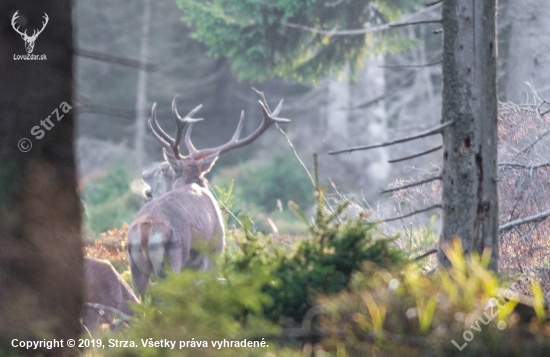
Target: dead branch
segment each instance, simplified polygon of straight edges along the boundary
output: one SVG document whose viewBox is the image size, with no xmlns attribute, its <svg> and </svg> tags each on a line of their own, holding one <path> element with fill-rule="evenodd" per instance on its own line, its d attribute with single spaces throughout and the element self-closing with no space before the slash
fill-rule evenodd
<svg viewBox="0 0 550 357">
<path fill-rule="evenodd" d="M 118 316 L 121 321 L 122 319 L 125 323 L 130 321 L 132 317 L 115 308 L 101 304 L 85 302 L 83 306 L 88 307 L 98 310 L 102 310 L 111 312 Z"/>
<path fill-rule="evenodd" d="M 433 205 L 422 209 L 416 210 L 407 214 L 401 216 L 385 219 L 379 222 L 387 222 L 399 220 L 405 218 L 418 214 L 428 211 L 433 209 L 442 208 L 442 206 L 438 204 L 437 205 Z"/>
<path fill-rule="evenodd" d="M 388 193 L 404 189 L 421 185 L 430 182 L 437 180 L 439 180 L 442 178 L 439 174 L 438 176 L 429 177 L 429 178 L 419 181 L 418 181 L 408 184 L 383 190 L 381 193 L 382 194 Z"/>
<path fill-rule="evenodd" d="M 361 29 L 343 30 L 338 30 L 335 28 L 330 30 L 326 30 L 314 28 L 293 23 L 287 23 L 283 25 L 285 26 L 295 28 L 310 32 L 315 33 L 333 36 L 358 35 L 362 35 L 368 33 L 382 31 L 389 29 L 394 25 L 401 26 L 405 25 L 398 25 L 406 22 L 402 22 L 398 21 L 400 22 L 389 23 L 377 26 L 374 26 Z M 415 17 L 420 14 L 432 11 L 434 8 L 427 7 L 427 8 L 422 9 L 417 12 L 410 15 L 406 21 L 410 21 L 410 19 Z M 436 21 L 434 20 L 426 20 L 429 21 Z M 436 20 L 439 22 L 441 20 Z"/>
<path fill-rule="evenodd" d="M 441 23 L 441 19 L 438 19 L 434 20 L 425 20 L 413 21 L 396 23 L 390 24 L 389 27 L 393 28 L 406 26 L 422 24 L 437 23 Z"/>
<path fill-rule="evenodd" d="M 114 56 L 110 54 L 101 53 L 96 51 L 87 50 L 80 48 L 75 48 L 73 51 L 74 54 L 81 57 L 99 60 L 104 62 L 113 63 L 121 65 L 146 70 L 144 71 L 152 72 L 156 71 L 156 66 L 152 64 L 148 63 L 141 62 L 137 60 L 130 59 L 122 57 Z"/>
<path fill-rule="evenodd" d="M 535 222 L 539 222 L 545 219 L 549 216 L 550 216 L 550 210 L 546 210 L 548 211 L 541 212 L 534 215 L 533 215 L 509 222 L 500 226 L 499 229 L 499 233 L 504 233 L 510 230 L 516 226 L 528 223 Z"/>
<path fill-rule="evenodd" d="M 549 134 L 550 134 L 550 130 L 547 130 L 542 134 L 537 137 L 537 139 L 532 142 L 516 153 L 516 156 L 525 152 L 533 147 L 541 140 Z"/>
<path fill-rule="evenodd" d="M 437 65 L 442 63 L 442 59 L 439 60 L 434 62 L 424 64 L 410 65 L 381 65 L 377 67 L 381 68 L 420 68 L 432 66 Z"/>
<path fill-rule="evenodd" d="M 412 259 L 413 261 L 417 261 L 429 256 L 438 252 L 438 250 L 437 248 L 433 248 L 429 250 L 417 257 Z"/>
<path fill-rule="evenodd" d="M 406 157 L 398 158 L 400 159 L 389 160 L 386 162 L 390 163 L 394 163 L 408 160 L 425 155 L 439 150 L 443 148 L 442 147 L 441 145 L 439 146 L 434 148 L 415 154 Z"/>
<path fill-rule="evenodd" d="M 510 167 L 522 168 L 532 170 L 544 167 L 546 167 L 550 166 L 550 162 L 547 162 L 539 164 L 533 165 L 528 165 L 516 163 L 504 162 L 498 164 L 499 166 Z"/>
<path fill-rule="evenodd" d="M 433 1 L 428 1 L 424 3 L 424 6 L 427 7 L 433 6 L 438 4 L 442 2 L 444 0 L 435 0 Z"/>
<path fill-rule="evenodd" d="M 334 151 L 329 152 L 330 155 L 356 151 L 361 150 L 365 150 L 389 146 L 414 140 L 441 133 L 444 128 L 454 123 L 453 121 L 449 121 L 445 123 L 437 126 L 424 132 L 409 136 L 397 139 L 383 143 L 373 145 L 353 147 Z"/>
</svg>

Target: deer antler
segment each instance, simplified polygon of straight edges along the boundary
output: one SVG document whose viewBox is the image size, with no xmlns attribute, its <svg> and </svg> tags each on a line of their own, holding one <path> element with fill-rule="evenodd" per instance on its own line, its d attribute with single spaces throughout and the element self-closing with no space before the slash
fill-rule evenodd
<svg viewBox="0 0 550 357">
<path fill-rule="evenodd" d="M 45 21 L 43 23 L 42 21 L 43 27 L 39 30 L 34 30 L 32 36 L 28 36 L 26 32 L 27 31 L 26 29 L 23 33 L 19 30 L 19 26 L 16 27 L 16 21 L 19 17 L 18 13 L 18 9 L 14 14 L 11 22 L 12 26 L 16 32 L 20 34 L 23 38 L 33 40 L 37 38 L 40 33 L 44 30 L 49 20 L 49 16 L 45 13 L 43 17 L 44 17 Z"/>
<path fill-rule="evenodd" d="M 241 112 L 241 117 L 235 132 L 230 141 L 220 146 L 212 148 L 208 148 L 197 150 L 192 143 L 190 137 L 192 128 L 192 124 L 188 127 L 185 138 L 186 145 L 190 153 L 189 156 L 196 160 L 200 160 L 212 155 L 217 156 L 233 149 L 247 145 L 252 142 L 260 136 L 274 123 L 285 123 L 291 120 L 277 117 L 282 108 L 283 99 L 281 99 L 275 110 L 271 113 L 266 105 L 261 101 L 259 101 L 263 114 L 263 120 L 259 127 L 253 132 L 242 140 L 239 140 L 244 120 L 244 111 Z"/>
<path fill-rule="evenodd" d="M 29 38 L 36 39 L 40 33 L 44 30 L 49 20 L 49 18 L 47 14 L 45 13 L 43 17 L 45 18 L 45 21 L 41 23 L 43 24 L 43 25 L 41 29 L 37 31 L 38 30 L 34 30 L 33 32 L 33 35 Z"/>
<path fill-rule="evenodd" d="M 203 120 L 202 118 L 191 118 L 197 111 L 201 109 L 202 105 L 197 106 L 192 110 L 183 118 L 180 117 L 177 111 L 177 95 L 173 100 L 172 105 L 172 109 L 175 119 L 177 127 L 175 138 L 170 137 L 160 126 L 156 118 L 156 103 L 153 104 L 152 111 L 152 117 L 148 122 L 150 129 L 155 137 L 169 153 L 171 150 L 176 158 L 183 158 L 179 151 L 179 144 L 181 140 L 183 131 L 186 125 L 190 125 L 196 122 Z"/>
<path fill-rule="evenodd" d="M 12 18 L 11 24 L 12 24 L 13 29 L 22 36 L 27 37 L 26 31 L 26 29 L 24 33 L 23 33 L 19 30 L 19 26 L 18 25 L 16 29 L 16 21 L 19 17 L 18 13 L 18 9 L 14 14 Z"/>
</svg>

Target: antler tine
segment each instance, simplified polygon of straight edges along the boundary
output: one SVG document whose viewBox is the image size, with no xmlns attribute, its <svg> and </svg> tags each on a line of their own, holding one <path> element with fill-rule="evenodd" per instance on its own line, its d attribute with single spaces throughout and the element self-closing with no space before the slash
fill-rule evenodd
<svg viewBox="0 0 550 357">
<path fill-rule="evenodd" d="M 47 14 L 45 13 L 43 17 L 45 18 L 45 21 L 41 22 L 43 23 L 43 25 L 42 29 L 39 30 L 36 35 L 37 36 L 44 30 L 49 20 L 49 18 Z M 35 36 L 34 33 L 33 31 L 33 36 Z"/>
<path fill-rule="evenodd" d="M 42 22 L 43 27 L 39 30 L 33 30 L 33 32 L 32 36 L 29 37 L 32 38 L 36 39 L 41 32 L 43 32 L 43 31 L 48 23 L 49 19 L 48 15 L 45 13 L 43 17 L 44 17 L 45 21 Z"/>
<path fill-rule="evenodd" d="M 242 147 L 252 142 L 260 136 L 274 123 L 287 123 L 291 120 L 277 117 L 275 116 L 281 111 L 283 100 L 281 100 L 273 113 L 270 113 L 265 104 L 261 101 L 259 101 L 263 114 L 263 118 L 262 122 L 258 128 L 248 136 L 241 140 L 239 138 L 242 129 L 244 118 L 244 111 L 241 112 L 241 118 L 232 139 L 228 142 L 218 147 L 196 150 L 190 155 L 195 159 L 200 159 L 214 154 L 219 155 L 236 148 Z"/>
<path fill-rule="evenodd" d="M 159 125 L 156 116 L 156 107 L 157 103 L 154 103 L 152 109 L 152 118 L 148 122 L 150 128 L 155 138 L 162 144 L 165 149 L 174 153 L 175 157 L 180 158 L 181 156 L 179 152 L 178 148 L 174 139 L 169 136 Z"/>
<path fill-rule="evenodd" d="M 18 25 L 16 29 L 16 21 L 19 17 L 18 13 L 18 9 L 14 14 L 11 22 L 12 26 L 16 32 L 23 36 L 24 34 L 26 37 L 26 29 L 24 33 L 19 30 L 19 26 Z"/>
<path fill-rule="evenodd" d="M 190 138 L 192 130 L 192 124 L 190 124 L 187 129 L 185 136 L 185 143 L 191 157 L 195 157 L 198 152 L 198 151 L 195 147 L 191 141 L 191 138 Z"/>
<path fill-rule="evenodd" d="M 179 114 L 177 110 L 177 94 L 172 101 L 172 109 L 175 119 L 177 127 L 175 143 L 175 146 L 178 147 L 181 140 L 183 131 L 187 123 L 191 127 L 193 123 L 204 120 L 201 118 L 192 118 L 192 116 L 198 112 L 202 107 L 202 103 L 193 109 L 183 118 Z"/>
</svg>

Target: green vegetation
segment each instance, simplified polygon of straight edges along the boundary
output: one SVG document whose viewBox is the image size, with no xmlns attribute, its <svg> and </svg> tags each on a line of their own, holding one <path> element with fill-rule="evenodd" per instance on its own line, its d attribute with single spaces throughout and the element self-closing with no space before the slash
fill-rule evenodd
<svg viewBox="0 0 550 357">
<path fill-rule="evenodd" d="M 288 201 L 294 200 L 300 207 L 309 208 L 314 203 L 311 191 L 313 186 L 307 174 L 289 150 L 283 150 L 272 157 L 269 163 L 251 161 L 232 167 L 223 169 L 212 180 L 213 185 L 219 188 L 218 193 L 231 190 L 232 201 L 226 204 L 236 217 L 246 213 L 250 215 L 255 228 L 265 233 L 272 232 L 268 219 L 275 223 L 281 233 L 290 232 L 294 233 L 304 231 L 293 213 L 286 209 Z M 238 224 L 232 217 L 229 221 L 230 226 Z"/>
<path fill-rule="evenodd" d="M 545 320 L 545 312 L 540 309 L 544 301 L 542 294 L 535 294 L 534 304 L 537 316 L 529 323 L 521 323 L 519 317 L 514 311 L 518 296 L 514 291 L 502 288 L 499 279 L 487 268 L 491 253 L 487 251 L 481 256 L 475 254 L 465 257 L 458 239 L 445 251 L 452 265 L 449 269 L 438 269 L 432 276 L 426 276 L 414 263 L 400 269 L 383 270 L 366 267 L 363 273 L 355 275 L 351 289 L 344 291 L 337 297 L 322 298 L 320 302 L 326 312 L 322 324 L 329 337 L 322 342 L 326 351 L 338 352 L 338 356 L 365 356 L 375 354 L 379 356 L 525 356 L 546 356 L 550 351 L 549 330 Z M 534 291 L 539 291 L 540 287 L 535 286 Z"/>
<path fill-rule="evenodd" d="M 360 67 L 368 50 L 376 54 L 386 50 L 402 49 L 407 40 L 395 34 L 385 33 L 384 37 L 378 32 L 357 34 L 350 36 L 332 36 L 302 30 L 288 25 L 295 24 L 322 30 L 331 30 L 362 29 L 368 22 L 372 26 L 397 20 L 403 12 L 408 11 L 423 2 L 419 0 L 350 0 L 340 5 L 338 1 L 314 0 L 301 1 L 287 0 L 260 1 L 256 0 L 208 0 L 204 1 L 186 0 L 176 0 L 185 15 L 183 19 L 194 27 L 193 37 L 209 46 L 209 54 L 217 58 L 222 57 L 231 59 L 234 71 L 242 78 L 262 80 L 275 76 L 284 76 L 299 80 L 317 79 L 328 74 L 339 72 L 348 64 L 352 75 Z"/>
<path fill-rule="evenodd" d="M 409 244 L 409 249 L 397 249 L 397 238 L 384 238 L 363 212 L 349 215 L 347 200 L 330 209 L 326 204 L 326 189 L 318 186 L 315 174 L 314 211 L 312 220 L 292 200 L 289 205 L 307 226 L 304 236 L 284 242 L 278 234 L 265 235 L 252 230 L 250 220 L 245 214 L 240 217 L 241 228 L 228 231 L 227 247 L 213 272 L 184 271 L 155 282 L 149 289 L 144 303 L 136 307 L 131 327 L 105 336 L 103 344 L 108 346 L 109 340 L 134 341 L 135 347 L 111 347 L 89 351 L 93 355 L 142 356 L 303 356 L 303 351 L 318 351 L 311 355 L 338 356 L 458 356 L 547 356 L 550 351 L 550 328 L 544 308 L 544 295 L 538 283 L 533 284 L 533 318 L 528 322 L 514 310 L 520 299 L 515 292 L 507 288 L 488 267 L 490 252 L 465 256 L 458 238 L 444 250 L 452 266 L 448 269 L 441 268 L 426 276 L 417 262 L 409 262 L 406 257 L 411 252 L 429 245 L 434 236 L 433 222 L 423 230 L 409 232 L 407 240 L 398 243 L 402 246 Z M 124 173 L 114 170 L 103 178 L 109 185 L 98 185 L 89 200 L 100 206 L 109 194 L 123 196 L 126 187 L 115 180 Z M 218 191 L 223 207 L 234 206 L 233 185 Z M 149 343 L 162 340 L 175 341 L 175 348 L 150 347 Z M 242 342 L 253 345 L 257 347 L 241 347 Z"/>
<path fill-rule="evenodd" d="M 194 355 L 209 356 L 221 353 L 225 356 L 255 356 L 272 351 L 277 345 L 273 339 L 280 333 L 281 327 L 299 326 L 306 313 L 313 307 L 320 296 L 333 295 L 349 287 L 353 276 L 365 262 L 388 268 L 403 262 L 401 252 L 394 247 L 392 240 L 379 237 L 373 224 L 365 224 L 364 217 L 347 218 L 342 215 L 348 203 L 343 203 L 332 212 L 325 211 L 325 188 L 318 188 L 315 192 L 317 207 L 314 221 L 310 222 L 294 203 L 290 204 L 308 225 L 308 237 L 291 245 L 280 244 L 273 235 L 266 236 L 251 232 L 245 215 L 241 220 L 245 228 L 231 235 L 228 248 L 218 262 L 217 273 L 185 271 L 181 274 L 171 275 L 166 280 L 158 281 L 149 290 L 149 296 L 144 304 L 136 307 L 136 318 L 131 327 L 121 333 L 120 339 L 138 341 L 141 347 L 141 338 L 164 339 L 182 341 L 200 341 L 201 347 L 188 348 L 172 350 L 159 348 L 108 349 L 107 354 L 131 356 L 138 355 Z M 265 341 L 268 346 L 255 349 L 227 348 L 220 352 L 211 341 L 231 341 Z M 295 355 L 292 351 L 279 351 L 277 355 Z M 230 197 L 223 195 L 226 204 Z"/>
<path fill-rule="evenodd" d="M 143 198 L 137 195 L 130 190 L 130 183 L 133 179 L 132 175 L 126 170 L 122 164 L 119 164 L 100 177 L 89 181 L 84 188 L 83 193 L 85 225 L 85 230 L 91 234 L 98 234 L 109 230 L 116 227 L 121 227 L 124 222 L 131 222 L 136 212 L 140 209 L 143 204 Z"/>
<path fill-rule="evenodd" d="M 320 188 L 315 191 L 317 202 L 315 219 L 311 223 L 294 202 L 290 204 L 299 216 L 301 216 L 308 227 L 308 236 L 289 247 L 278 245 L 272 238 L 265 241 L 254 237 L 250 232 L 244 219 L 244 239 L 238 241 L 239 251 L 225 257 L 224 266 L 226 271 L 232 269 L 240 273 L 267 270 L 267 275 L 271 277 L 272 282 L 261 289 L 271 297 L 272 303 L 264 308 L 263 316 L 277 323 L 288 324 L 299 324 L 309 310 L 313 307 L 318 296 L 334 294 L 348 287 L 354 272 L 359 271 L 363 263 L 367 261 L 383 266 L 393 266 L 403 261 L 402 253 L 394 247 L 390 239 L 382 238 L 376 230 L 374 224 L 367 224 L 363 216 L 351 218 L 341 215 L 348 203 L 344 202 L 332 212 L 325 210 L 325 188 Z"/>
</svg>

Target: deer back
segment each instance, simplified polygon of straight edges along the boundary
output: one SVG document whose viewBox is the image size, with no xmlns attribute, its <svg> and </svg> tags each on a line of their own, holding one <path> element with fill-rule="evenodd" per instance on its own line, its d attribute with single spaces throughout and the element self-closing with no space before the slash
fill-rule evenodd
<svg viewBox="0 0 550 357">
<path fill-rule="evenodd" d="M 223 220 L 218 205 L 207 188 L 192 183 L 172 190 L 146 203 L 138 213 L 129 229 L 129 244 L 146 250 L 151 242 L 150 235 L 157 231 L 163 233 L 162 244 L 182 244 L 182 240 L 189 240 L 191 248 L 205 248 L 212 253 L 217 253 L 223 251 L 224 241 L 224 233 Z M 137 232 L 141 229 L 144 234 L 138 238 Z M 201 242 L 208 242 L 204 247 Z"/>
</svg>

